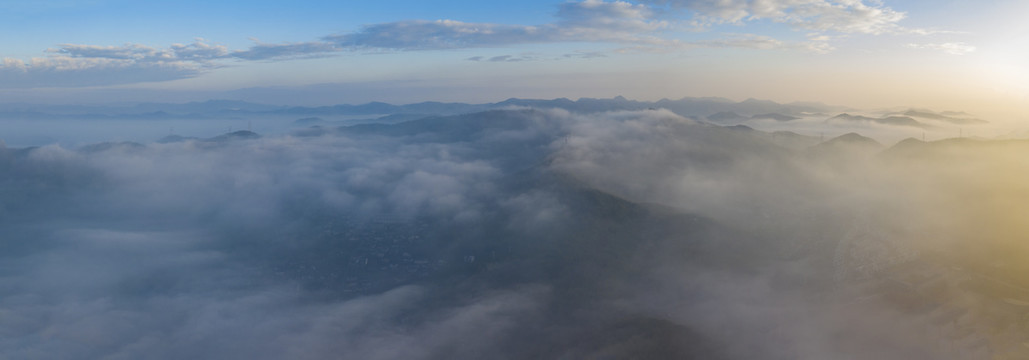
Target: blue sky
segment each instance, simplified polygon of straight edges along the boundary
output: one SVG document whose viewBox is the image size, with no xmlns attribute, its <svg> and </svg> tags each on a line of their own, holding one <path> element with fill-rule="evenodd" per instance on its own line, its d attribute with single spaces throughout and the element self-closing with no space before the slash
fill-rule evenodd
<svg viewBox="0 0 1029 360">
<path fill-rule="evenodd" d="M 757 97 L 781 101 L 814 100 L 858 106 L 938 105 L 965 102 L 968 106 L 1018 108 L 1025 103 L 1029 74 L 1021 64 L 1029 60 L 1026 28 L 1021 19 L 1029 7 L 1018 1 L 969 2 L 951 1 L 800 0 L 670 0 L 606 1 L 602 0 L 493 2 L 471 1 L 406 1 L 346 2 L 324 1 L 207 1 L 46 0 L 33 2 L 0 1 L 0 94 L 10 101 L 69 102 L 196 100 L 277 89 L 273 100 L 286 103 L 443 100 L 448 101 L 495 101 L 510 97 L 607 97 L 619 94 L 640 99 L 691 96 Z M 314 89 L 332 89 L 341 96 L 312 96 Z"/>
</svg>

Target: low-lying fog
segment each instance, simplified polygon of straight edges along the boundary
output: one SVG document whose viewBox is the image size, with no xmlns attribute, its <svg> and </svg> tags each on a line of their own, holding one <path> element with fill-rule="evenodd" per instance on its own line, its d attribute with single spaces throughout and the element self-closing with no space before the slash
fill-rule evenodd
<svg viewBox="0 0 1029 360">
<path fill-rule="evenodd" d="M 1000 321 L 991 299 L 1018 305 L 1025 268 L 1029 163 L 1022 160 L 1029 141 L 957 139 L 921 142 L 922 131 L 943 138 L 944 130 L 865 122 L 852 126 L 861 136 L 820 120 L 748 120 L 747 127 L 720 125 L 661 109 L 586 112 L 518 108 L 436 117 L 400 123 L 342 126 L 329 120 L 312 127 L 281 118 L 162 122 L 159 128 L 126 120 L 33 122 L 3 121 L 5 146 L 0 152 L 0 358 L 294 358 L 443 359 L 466 358 L 952 359 L 1020 353 L 1012 345 L 1022 321 Z M 985 276 L 1014 290 L 1001 293 L 976 287 Z M 933 274 L 932 287 L 910 279 L 912 266 Z M 159 139 L 171 133 L 188 137 Z"/>
</svg>

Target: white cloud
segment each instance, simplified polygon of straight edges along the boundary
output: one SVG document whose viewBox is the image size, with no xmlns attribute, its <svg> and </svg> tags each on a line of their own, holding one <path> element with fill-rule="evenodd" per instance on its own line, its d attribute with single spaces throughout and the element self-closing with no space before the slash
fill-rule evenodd
<svg viewBox="0 0 1029 360">
<path fill-rule="evenodd" d="M 235 51 L 230 54 L 233 57 L 246 60 L 258 60 L 275 59 L 324 56 L 326 54 L 342 51 L 342 49 L 335 44 L 324 42 L 305 42 L 274 44 L 258 43 L 246 50 Z"/>
<path fill-rule="evenodd" d="M 47 49 L 47 57 L 32 59 L 29 64 L 17 59 L 5 59 L 0 66 L 0 79 L 4 79 L 2 87 L 14 88 L 27 87 L 106 85 L 138 82 L 171 80 L 192 77 L 215 67 L 214 61 L 229 59 L 254 60 L 277 60 L 325 56 L 346 51 L 395 50 L 405 51 L 497 47 L 536 43 L 575 42 L 656 43 L 662 42 L 652 34 L 667 26 L 666 22 L 655 20 L 646 6 L 620 1 L 587 0 L 559 5 L 557 22 L 539 25 L 516 25 L 465 22 L 454 20 L 410 20 L 369 25 L 354 33 L 327 36 L 317 41 L 281 43 L 258 43 L 245 50 L 231 51 L 222 45 L 212 45 L 199 38 L 191 44 L 174 44 L 167 48 L 159 48 L 138 44 L 107 46 L 80 44 L 63 44 L 55 49 Z M 510 61 L 531 60 L 525 57 L 493 57 L 489 61 Z"/>
<path fill-rule="evenodd" d="M 348 48 L 363 48 L 401 50 L 424 50 L 500 46 L 536 42 L 546 42 L 553 37 L 552 25 L 542 27 L 518 25 L 505 25 L 485 23 L 469 23 L 451 20 L 428 21 L 424 20 L 405 21 L 377 24 L 368 26 L 356 33 L 328 36 L 323 39 L 329 43 Z"/>
<path fill-rule="evenodd" d="M 228 54 L 228 50 L 226 46 L 222 45 L 213 45 L 205 43 L 203 39 L 196 39 L 193 43 L 187 45 L 179 44 L 173 44 L 171 48 L 177 58 L 181 59 L 198 60 L 205 60 L 221 58 Z"/>
<path fill-rule="evenodd" d="M 896 23 L 905 18 L 906 14 L 877 3 L 866 4 L 861 0 L 768 0 L 761 1 L 746 0 L 644 0 L 640 2 L 686 9 L 695 12 L 698 24 L 705 25 L 728 23 L 741 23 L 747 21 L 766 19 L 791 25 L 803 29 L 849 33 L 878 34 L 899 32 L 904 29 Z"/>
<path fill-rule="evenodd" d="M 911 43 L 907 44 L 907 48 L 918 49 L 924 49 L 941 51 L 947 54 L 954 55 L 964 55 L 975 51 L 977 47 L 961 42 L 949 42 L 947 43 L 935 43 L 919 44 Z"/>
<path fill-rule="evenodd" d="M 613 52 L 637 51 L 660 52 L 702 47 L 738 47 L 760 49 L 785 49 L 824 53 L 835 50 L 825 33 L 860 34 L 936 34 L 942 31 L 905 28 L 898 24 L 906 15 L 880 3 L 860 0 L 660 0 L 621 1 L 583 0 L 559 4 L 553 22 L 534 25 L 466 22 L 454 20 L 408 20 L 368 25 L 355 32 L 330 35 L 314 41 L 275 43 L 258 42 L 246 49 L 233 51 L 222 45 L 211 44 L 200 38 L 189 44 L 174 44 L 165 48 L 136 44 L 109 46 L 82 44 L 64 44 L 46 51 L 46 56 L 29 60 L 5 59 L 0 64 L 0 88 L 65 87 L 106 85 L 173 80 L 194 77 L 220 66 L 219 61 L 233 60 L 242 61 L 282 60 L 330 56 L 344 52 L 393 51 L 416 51 L 479 48 L 502 48 L 530 44 L 582 42 L 612 43 L 625 46 Z M 764 20 L 787 24 L 795 28 L 813 32 L 806 42 L 785 41 L 764 35 L 729 36 L 721 39 L 702 41 L 668 37 L 663 32 L 672 28 L 676 20 L 671 18 L 669 9 L 686 9 L 692 11 L 694 23 L 704 28 L 717 24 L 741 24 L 749 21 Z M 975 48 L 949 43 L 935 45 L 949 53 L 967 53 Z M 478 60 L 506 62 L 538 59 L 534 57 L 502 55 Z"/>
<path fill-rule="evenodd" d="M 623 41 L 634 42 L 641 40 L 640 35 L 660 30 L 668 26 L 667 22 L 655 20 L 652 11 L 643 5 L 634 5 L 623 1 L 605 2 L 598 0 L 587 0 L 579 3 L 566 3 L 562 4 L 557 14 L 561 19 L 558 23 L 562 33 L 560 37 L 583 40 Z"/>
<path fill-rule="evenodd" d="M 424 50 L 504 46 L 531 43 L 575 42 L 593 41 L 604 42 L 652 42 L 659 41 L 650 34 L 666 27 L 668 23 L 654 19 L 648 7 L 620 1 L 608 2 L 597 0 L 561 4 L 557 13 L 558 22 L 540 25 L 508 25 L 488 23 L 471 23 L 453 20 L 414 20 L 370 25 L 355 33 L 328 36 L 323 39 L 328 43 L 351 49 Z"/>
<path fill-rule="evenodd" d="M 26 63 L 20 60 L 6 59 L 0 67 L 0 88 L 70 87 L 112 85 L 156 81 L 166 81 L 198 76 L 206 68 L 191 62 L 178 62 L 174 61 L 164 62 L 142 63 L 131 60 L 55 57 L 53 58 L 35 58 Z"/>
<path fill-rule="evenodd" d="M 181 79 L 196 76 L 207 70 L 218 67 L 214 60 L 225 58 L 228 53 L 226 46 L 208 44 L 202 39 L 197 39 L 189 45 L 174 44 L 168 48 L 157 48 L 139 44 L 127 44 L 119 46 L 105 46 L 74 44 L 63 44 L 55 49 L 48 49 L 46 57 L 33 58 L 26 62 L 22 60 L 5 58 L 0 66 L 0 88 L 55 87 L 95 86 Z"/>
<path fill-rule="evenodd" d="M 761 49 L 779 49 L 787 45 L 784 42 L 768 36 L 757 35 L 753 34 L 741 34 L 737 35 L 731 35 L 721 39 L 703 42 L 703 45 L 711 47 L 735 47 Z"/>
<path fill-rule="evenodd" d="M 699 48 L 738 48 L 764 50 L 794 50 L 822 54 L 836 50 L 830 43 L 827 37 L 812 37 L 805 41 L 785 41 L 770 36 L 754 34 L 734 34 L 730 33 L 716 39 L 690 42 L 677 41 L 659 45 L 644 45 L 622 48 L 614 51 L 621 53 L 644 52 L 658 53 L 676 50 Z"/>
<path fill-rule="evenodd" d="M 475 56 L 467 58 L 466 60 L 480 62 L 514 62 L 533 61 L 540 60 L 539 58 L 533 55 L 529 54 L 521 54 L 517 55 L 505 54 L 506 55 L 489 56 L 491 57 L 483 56 Z"/>
<path fill-rule="evenodd" d="M 584 59 L 603 58 L 608 56 L 604 52 L 598 51 L 578 51 L 571 53 L 562 55 L 565 58 L 579 58 Z"/>
<path fill-rule="evenodd" d="M 204 39 L 197 39 L 189 45 L 175 44 L 165 49 L 152 47 L 139 44 L 127 44 L 120 46 L 106 46 L 71 44 L 62 44 L 58 49 L 48 49 L 47 52 L 52 54 L 56 57 L 83 58 L 123 60 L 131 60 L 137 62 L 155 62 L 188 61 L 200 63 L 225 57 L 228 53 L 228 49 L 223 45 L 213 45 L 206 43 Z"/>
</svg>

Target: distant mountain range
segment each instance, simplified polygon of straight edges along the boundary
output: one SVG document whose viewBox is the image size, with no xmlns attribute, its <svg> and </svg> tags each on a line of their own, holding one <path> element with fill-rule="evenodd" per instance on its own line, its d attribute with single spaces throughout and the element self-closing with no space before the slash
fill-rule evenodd
<svg viewBox="0 0 1029 360">
<path fill-rule="evenodd" d="M 380 102 L 323 106 L 279 106 L 231 100 L 214 100 L 184 103 L 149 103 L 90 105 L 56 105 L 16 103 L 0 104 L 0 120 L 119 120 L 123 121 L 214 120 L 275 120 L 293 127 L 329 127 L 359 124 L 395 124 L 421 119 L 471 114 L 494 110 L 531 109 L 543 110 L 556 109 L 585 114 L 619 111 L 665 110 L 690 119 L 717 125 L 738 125 L 745 124 L 760 127 L 756 122 L 786 123 L 803 119 L 824 119 L 826 123 L 841 126 L 872 124 L 928 130 L 957 125 L 980 125 L 988 122 L 963 112 L 938 112 L 922 109 L 912 109 L 883 113 L 874 117 L 855 109 L 812 102 L 779 103 L 767 100 L 749 99 L 738 101 L 714 97 L 687 97 L 676 100 L 640 101 L 617 97 L 607 99 L 583 98 L 576 100 L 561 98 L 547 100 L 511 98 L 500 102 L 475 104 L 464 103 L 426 102 L 399 105 Z M 811 145 L 809 140 L 790 141 L 789 147 L 801 147 Z M 785 137 L 776 141 L 786 142 Z"/>
<path fill-rule="evenodd" d="M 910 117 L 902 116 L 889 116 L 878 118 L 856 115 L 852 115 L 847 113 L 843 113 L 830 118 L 826 121 L 831 122 L 869 122 L 887 125 L 906 126 L 921 128 L 930 128 L 933 126 L 922 123 Z"/>
<path fill-rule="evenodd" d="M 978 125 L 987 124 L 988 121 L 972 117 L 971 115 L 963 112 L 955 112 L 947 111 L 939 113 L 927 110 L 910 109 L 900 113 L 892 113 L 879 117 L 872 117 L 860 115 L 854 115 L 847 113 L 842 113 L 827 119 L 827 122 L 849 123 L 858 122 L 874 123 L 888 125 L 914 127 L 924 129 L 930 129 L 938 126 L 955 125 Z"/>
<path fill-rule="evenodd" d="M 633 111 L 653 109 L 665 109 L 682 116 L 697 119 L 706 118 L 712 121 L 744 120 L 752 118 L 786 121 L 803 116 L 811 116 L 849 110 L 844 107 L 809 102 L 782 104 L 766 100 L 749 99 L 738 102 L 722 98 L 684 98 L 676 100 L 664 99 L 652 102 L 631 100 L 619 96 L 608 99 L 582 98 L 574 101 L 566 98 L 548 100 L 511 98 L 500 102 L 479 104 L 428 102 L 399 105 L 377 102 L 354 105 L 348 104 L 310 107 L 296 106 L 277 106 L 239 101 L 223 100 L 183 103 L 149 103 L 110 105 L 45 105 L 16 103 L 0 105 L 0 119 L 35 119 L 58 118 L 98 119 L 234 118 L 252 116 L 267 116 L 305 118 L 327 118 L 337 116 L 379 118 L 396 122 L 431 116 L 457 115 L 497 109 L 524 108 L 549 109 L 560 109 L 583 113 L 615 111 Z"/>
<path fill-rule="evenodd" d="M 726 125 L 695 123 L 694 130 L 713 142 L 732 149 L 761 148 L 755 152 L 766 152 L 774 148 L 802 152 L 818 160 L 836 162 L 862 157 L 879 156 L 889 159 L 938 156 L 944 150 L 1018 145 L 1023 146 L 1029 142 L 1016 140 L 977 140 L 966 138 L 954 138 L 930 142 L 909 138 L 888 147 L 873 139 L 853 132 L 828 139 L 785 131 L 765 132 L 742 124 Z M 534 119 L 544 115 L 537 109 L 515 107 L 454 115 L 428 116 L 406 121 L 342 125 L 315 117 L 304 118 L 294 121 L 298 125 L 326 125 L 312 127 L 293 134 L 300 136 L 319 136 L 331 133 L 364 136 L 372 135 L 410 138 L 414 143 L 427 142 L 444 143 L 480 140 L 488 134 L 498 131 L 521 131 L 534 126 Z M 478 151 L 493 153 L 499 162 L 514 164 L 531 164 L 531 158 L 542 155 L 526 154 L 526 149 L 545 149 L 552 139 L 548 138 L 534 142 L 520 142 L 512 144 L 489 143 L 490 147 Z M 213 147 L 236 141 L 260 138 L 259 134 L 245 129 L 207 138 L 187 137 L 172 134 L 155 142 L 162 143 L 194 141 L 201 147 Z M 862 121 L 892 125 L 925 127 L 930 126 L 904 116 L 887 116 L 879 118 L 843 113 L 826 120 L 850 122 Z M 144 144 L 122 141 L 90 144 L 80 147 L 80 151 L 91 153 L 117 149 L 130 151 L 142 149 Z M 734 112 L 719 112 L 706 117 L 710 121 L 734 121 L 759 118 L 791 121 L 764 115 L 745 117 Z M 571 106 L 581 101 L 559 100 L 531 100 L 526 103 L 535 102 L 538 109 L 540 104 Z M 930 115 L 949 116 L 928 112 L 908 111 L 913 115 L 926 118 Z M 370 104 L 371 108 L 387 106 L 401 108 L 405 106 Z M 524 102 L 509 100 L 508 104 Z"/>
<path fill-rule="evenodd" d="M 911 109 L 903 113 L 904 116 L 911 117 L 938 120 L 953 124 L 964 125 L 983 124 L 988 123 L 987 121 L 971 117 L 969 114 L 961 112 L 949 112 L 936 113 L 926 110 L 919 110 Z"/>
</svg>

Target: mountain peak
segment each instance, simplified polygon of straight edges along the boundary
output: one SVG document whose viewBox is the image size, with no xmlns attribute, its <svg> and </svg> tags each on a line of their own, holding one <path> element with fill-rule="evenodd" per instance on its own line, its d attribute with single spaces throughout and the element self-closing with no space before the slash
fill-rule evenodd
<svg viewBox="0 0 1029 360">
<path fill-rule="evenodd" d="M 869 145 L 873 145 L 879 147 L 883 146 L 879 142 L 873 139 L 859 134 L 855 132 L 850 132 L 831 139 L 825 142 L 828 144 L 850 144 Z"/>
<path fill-rule="evenodd" d="M 779 104 L 775 102 L 770 100 L 761 100 L 753 98 L 749 98 L 745 100 L 740 102 L 742 104 Z"/>
</svg>

